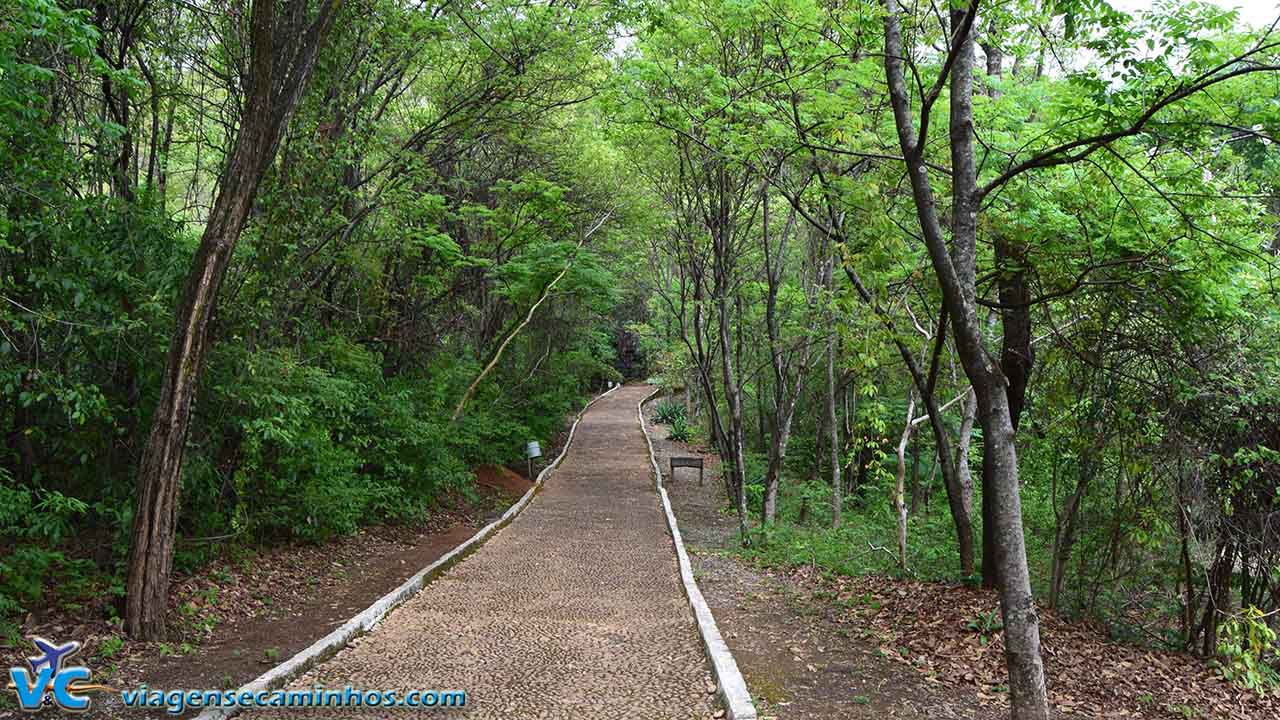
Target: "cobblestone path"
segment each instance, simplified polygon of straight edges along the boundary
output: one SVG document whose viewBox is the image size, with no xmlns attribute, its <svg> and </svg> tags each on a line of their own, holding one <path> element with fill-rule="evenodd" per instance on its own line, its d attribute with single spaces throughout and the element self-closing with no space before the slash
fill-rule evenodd
<svg viewBox="0 0 1280 720">
<path fill-rule="evenodd" d="M 636 417 L 636 404 L 650 388 L 627 386 L 594 403 L 582 419 L 563 464 L 549 477 L 542 491 L 513 522 L 387 617 L 372 632 L 291 684 L 296 689 L 355 687 L 365 689 L 459 689 L 468 692 L 465 710 L 404 710 L 425 718 L 634 718 L 640 720 L 710 718 L 714 710 L 711 680 L 691 610 L 680 586 L 672 545 L 652 482 L 645 442 Z M 370 716 L 370 710 L 279 711 L 276 716 Z"/>
</svg>

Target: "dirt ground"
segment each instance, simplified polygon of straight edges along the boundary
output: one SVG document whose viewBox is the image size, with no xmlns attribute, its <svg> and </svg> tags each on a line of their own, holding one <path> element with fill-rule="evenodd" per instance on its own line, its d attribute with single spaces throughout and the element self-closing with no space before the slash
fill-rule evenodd
<svg viewBox="0 0 1280 720">
<path fill-rule="evenodd" d="M 857 628 L 841 621 L 838 610 L 817 589 L 793 583 L 786 576 L 759 569 L 728 552 L 738 541 L 736 519 L 726 508 L 717 457 L 705 449 L 667 440 L 664 427 L 652 424 L 652 401 L 644 406 L 648 429 L 683 536 L 690 553 L 696 579 L 745 678 L 761 719 L 775 718 L 789 720 L 922 718 L 967 718 L 985 720 L 1005 717 L 1004 713 L 978 703 L 976 698 L 928 681 L 924 676 L 884 657 L 880 644 L 861 636 Z M 678 469 L 675 481 L 669 477 L 671 455 L 704 457 L 706 483 L 698 485 L 697 470 Z"/>
<path fill-rule="evenodd" d="M 999 606 L 993 590 L 880 576 L 832 577 L 808 567 L 775 570 L 756 567 L 732 552 L 738 540 L 736 519 L 727 509 L 714 453 L 667 440 L 663 426 L 649 426 L 665 474 L 670 454 L 703 457 L 708 469 L 705 486 L 698 486 L 695 472 L 684 470 L 666 485 L 691 552 L 698 581 L 739 664 L 763 718 L 1005 718 L 1008 712 L 1002 633 L 974 630 L 974 619 L 991 615 Z M 1204 660 L 1188 654 L 1113 642 L 1102 628 L 1041 609 L 1041 640 L 1054 718 L 1140 718 L 1266 720 L 1280 717 L 1280 697 L 1256 695 L 1230 684 Z"/>
</svg>

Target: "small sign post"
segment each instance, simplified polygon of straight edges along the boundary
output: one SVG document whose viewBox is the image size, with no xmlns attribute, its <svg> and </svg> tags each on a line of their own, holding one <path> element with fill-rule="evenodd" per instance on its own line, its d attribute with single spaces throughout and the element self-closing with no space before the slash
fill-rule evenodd
<svg viewBox="0 0 1280 720">
<path fill-rule="evenodd" d="M 530 481 L 533 481 L 532 465 L 534 459 L 542 456 L 542 453 L 539 442 L 535 440 L 530 440 L 526 446 L 526 454 L 528 465 L 528 476 Z"/>
</svg>

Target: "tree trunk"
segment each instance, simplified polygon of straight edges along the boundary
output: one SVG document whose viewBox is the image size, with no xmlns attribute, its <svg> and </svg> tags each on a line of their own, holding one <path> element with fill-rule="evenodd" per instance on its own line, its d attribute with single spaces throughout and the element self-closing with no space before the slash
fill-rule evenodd
<svg viewBox="0 0 1280 720">
<path fill-rule="evenodd" d="M 909 511 L 912 515 L 916 514 L 924 500 L 926 488 L 920 481 L 920 442 L 914 436 L 910 446 L 911 460 L 911 474 L 910 493 L 911 501 Z"/>
<path fill-rule="evenodd" d="M 719 311 L 719 332 L 721 363 L 725 393 L 729 411 L 729 439 L 730 446 L 729 469 L 739 521 L 740 538 L 744 547 L 750 544 L 748 513 L 745 491 L 746 482 L 744 437 L 741 390 L 736 381 L 731 344 L 728 301 L 723 292 L 718 292 L 717 303 Z"/>
<path fill-rule="evenodd" d="M 1066 573 L 1066 566 L 1070 559 L 1075 540 L 1076 524 L 1080 506 L 1090 481 L 1092 473 L 1092 468 L 1082 468 L 1077 479 L 1076 487 L 1067 502 L 1055 533 L 1052 561 L 1050 592 L 1047 605 L 1051 610 L 1058 607 Z"/>
<path fill-rule="evenodd" d="M 959 484 L 961 488 L 961 501 L 966 515 L 972 518 L 974 485 L 969 458 L 970 447 L 972 438 L 972 432 L 976 418 L 976 398 L 971 388 L 966 397 L 963 409 L 963 415 L 958 437 L 955 458 L 955 463 Z"/>
<path fill-rule="evenodd" d="M 832 528 L 839 528 L 841 523 L 843 498 L 842 487 L 840 453 L 840 428 L 836 414 L 836 388 L 834 368 L 835 360 L 835 334 L 833 330 L 829 335 L 826 346 L 826 423 L 829 429 L 830 458 L 832 470 L 831 486 L 832 492 Z"/>
<path fill-rule="evenodd" d="M 1047 720 L 1048 712 L 1044 673 L 1040 652 L 1039 623 L 1031 591 L 1023 531 L 1014 430 L 1003 375 L 989 358 L 977 314 L 975 273 L 977 213 L 979 209 L 972 124 L 973 60 L 972 26 L 977 6 L 952 11 L 953 42 L 950 75 L 950 137 L 953 192 L 950 253 L 938 213 L 924 158 L 924 142 L 917 136 L 903 64 L 908 56 L 903 43 L 898 0 L 885 0 L 885 71 L 900 144 L 907 167 L 919 223 L 954 331 L 957 352 L 974 391 L 985 445 L 984 474 L 988 477 L 983 496 L 990 496 L 996 567 L 999 575 L 1012 715 L 1015 720 Z M 928 119 L 927 107 L 921 111 L 922 123 Z"/>
<path fill-rule="evenodd" d="M 905 502 L 906 450 L 912 434 L 915 408 L 915 401 L 914 392 L 909 390 L 905 425 L 896 449 L 897 467 L 894 501 L 897 521 L 897 539 L 899 568 L 903 570 L 907 570 L 907 510 Z"/>
<path fill-rule="evenodd" d="M 996 269 L 1002 331 L 1001 368 L 1007 380 L 1012 426 L 1017 430 L 1024 407 L 1029 379 L 1034 362 L 1033 333 L 1030 308 L 1031 292 L 1027 282 L 1024 261 L 1025 248 L 1004 237 L 997 236 L 994 241 Z"/>
<path fill-rule="evenodd" d="M 983 491 L 980 509 L 983 521 L 982 542 L 983 551 L 980 569 L 982 586 L 986 588 L 998 588 L 1000 581 L 996 547 L 996 522 L 994 518 L 994 497 L 993 482 L 990 475 L 992 469 L 988 467 L 986 447 L 988 447 L 984 442 L 981 470 L 981 479 Z"/>
<path fill-rule="evenodd" d="M 777 499 L 796 408 L 811 355 L 808 345 L 803 349 L 797 368 L 792 369 L 784 357 L 777 300 L 783 278 L 786 244 L 794 226 L 795 214 L 793 210 L 775 243 L 770 233 L 769 220 L 768 183 L 764 183 L 761 190 L 762 206 L 762 242 L 764 253 L 766 281 L 766 327 L 771 367 L 773 371 L 773 396 L 764 497 L 762 511 L 762 522 L 767 525 L 774 522 L 777 510 Z M 759 395 L 762 408 L 764 392 L 762 387 Z M 764 425 L 764 415 L 762 411 L 760 424 Z"/>
<path fill-rule="evenodd" d="M 191 409 L 197 394 L 202 362 L 208 343 L 208 330 L 228 264 L 252 206 L 261 179 L 274 158 L 282 136 L 303 89 L 335 7 L 334 0 L 323 1 L 311 23 L 304 21 L 305 3 L 297 3 L 277 18 L 275 0 L 255 0 L 252 7 L 250 72 L 243 118 L 230 156 L 219 179 L 217 196 L 180 296 L 158 403 L 140 464 L 138 499 L 133 524 L 128 564 L 125 627 L 129 635 L 150 641 L 165 636 L 165 613 L 178 513 L 182 463 Z"/>
</svg>

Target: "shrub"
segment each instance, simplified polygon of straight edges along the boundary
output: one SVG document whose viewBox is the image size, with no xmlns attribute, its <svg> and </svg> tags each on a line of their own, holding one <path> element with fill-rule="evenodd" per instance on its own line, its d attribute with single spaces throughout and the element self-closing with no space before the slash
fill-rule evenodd
<svg viewBox="0 0 1280 720">
<path fill-rule="evenodd" d="M 655 407 L 655 420 L 659 423 L 667 425 L 672 425 L 678 421 L 683 422 L 687 421 L 686 414 L 686 407 L 681 403 L 674 400 L 662 400 Z"/>
<path fill-rule="evenodd" d="M 1239 614 L 1228 619 L 1223 625 L 1217 651 L 1219 656 L 1217 663 L 1219 670 L 1226 679 L 1249 690 L 1263 694 L 1280 686 L 1280 674 L 1267 663 L 1267 656 L 1275 650 L 1276 633 L 1267 625 L 1265 613 L 1253 606 L 1249 606 Z"/>
<path fill-rule="evenodd" d="M 682 442 L 689 442 L 692 438 L 693 432 L 691 428 L 683 417 L 679 417 L 669 424 L 668 434 L 667 439 Z"/>
</svg>

